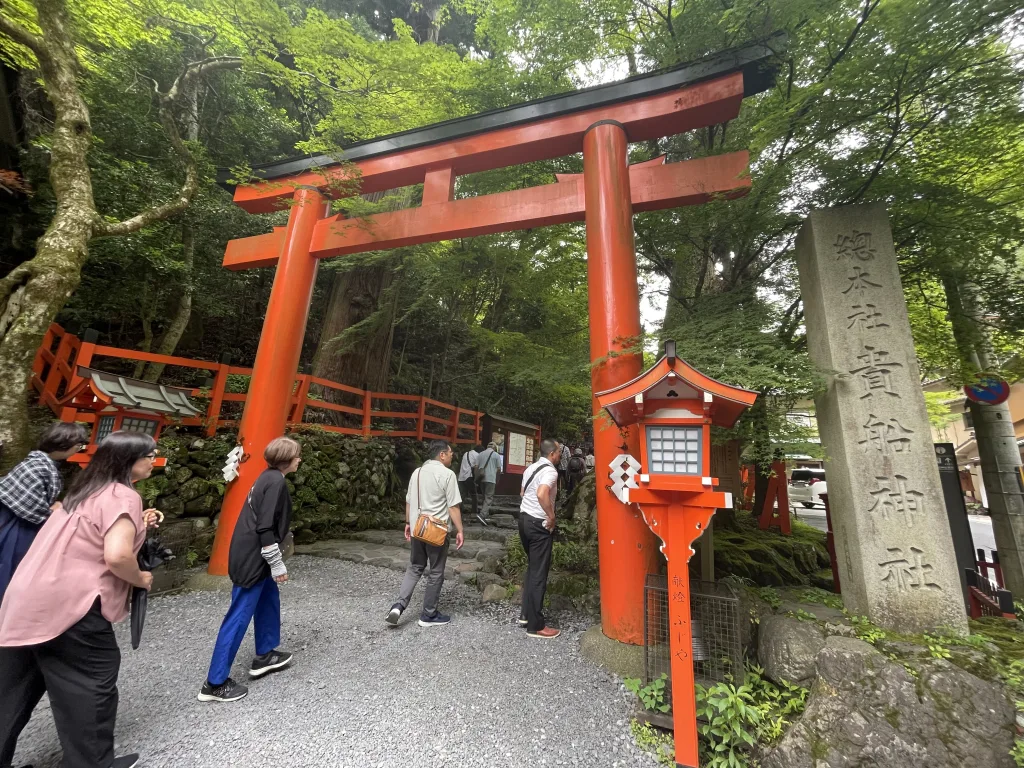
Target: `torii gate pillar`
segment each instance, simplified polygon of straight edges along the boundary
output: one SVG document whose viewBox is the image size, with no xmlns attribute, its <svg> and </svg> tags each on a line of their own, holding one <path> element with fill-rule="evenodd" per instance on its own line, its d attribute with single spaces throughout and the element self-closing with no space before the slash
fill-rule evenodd
<svg viewBox="0 0 1024 768">
<path fill-rule="evenodd" d="M 634 239 L 626 130 L 616 121 L 599 121 L 589 128 L 583 139 L 586 237 L 587 247 L 592 393 L 610 390 L 639 376 L 642 369 L 642 352 L 615 355 L 638 344 L 642 333 Z M 656 571 L 658 551 L 655 538 L 635 506 L 623 504 L 613 494 L 597 492 L 597 524 L 601 594 L 602 628 L 605 635 L 621 642 L 638 645 L 643 643 L 643 600 L 645 576 Z M 601 415 L 602 407 L 593 399 L 595 456 L 598 482 L 605 476 L 604 470 L 620 454 L 638 455 L 639 445 L 635 426 L 621 430 Z"/>
<path fill-rule="evenodd" d="M 238 469 L 239 477 L 227 487 L 208 570 L 210 574 L 221 576 L 228 574 L 228 558 L 232 534 L 250 488 L 264 468 L 263 452 L 270 441 L 284 434 L 295 383 L 295 372 L 298 366 L 319 260 L 310 254 L 310 245 L 315 225 L 328 211 L 327 201 L 316 187 L 300 187 L 295 190 L 283 244 L 268 304 L 249 388 L 251 400 L 244 411 L 239 430 L 239 437 L 245 453 Z"/>
</svg>

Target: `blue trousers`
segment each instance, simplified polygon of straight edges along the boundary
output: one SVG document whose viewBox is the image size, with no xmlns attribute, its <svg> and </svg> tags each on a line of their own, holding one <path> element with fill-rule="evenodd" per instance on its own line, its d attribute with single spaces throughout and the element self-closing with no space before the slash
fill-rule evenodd
<svg viewBox="0 0 1024 768">
<path fill-rule="evenodd" d="M 16 569 L 28 551 L 41 527 L 28 522 L 16 516 L 4 505 L 0 503 L 0 603 L 3 597 Z"/>
<path fill-rule="evenodd" d="M 221 625 L 215 646 L 207 679 L 215 687 L 221 685 L 228 679 L 236 655 L 250 623 L 255 622 L 255 646 L 257 657 L 276 649 L 280 642 L 280 599 L 278 586 L 271 576 L 263 581 L 251 587 L 233 587 L 230 607 Z"/>
</svg>

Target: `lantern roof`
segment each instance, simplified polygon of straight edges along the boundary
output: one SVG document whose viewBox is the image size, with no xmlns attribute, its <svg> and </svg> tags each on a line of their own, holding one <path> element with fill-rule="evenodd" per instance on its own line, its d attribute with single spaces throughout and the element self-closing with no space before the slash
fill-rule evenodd
<svg viewBox="0 0 1024 768">
<path fill-rule="evenodd" d="M 598 404 L 606 410 L 617 425 L 623 427 L 637 423 L 645 418 L 666 417 L 693 418 L 708 415 L 715 426 L 732 427 L 744 410 L 755 403 L 757 392 L 723 383 L 702 373 L 677 356 L 675 341 L 669 340 L 665 342 L 665 354 L 648 370 L 633 380 L 614 388 L 594 394 Z"/>
<path fill-rule="evenodd" d="M 151 382 L 117 375 L 79 366 L 76 373 L 83 380 L 61 400 L 61 404 L 70 404 L 74 402 L 77 407 L 99 411 L 108 406 L 185 417 L 199 416 L 200 412 L 188 400 L 191 389 L 166 386 Z"/>
</svg>

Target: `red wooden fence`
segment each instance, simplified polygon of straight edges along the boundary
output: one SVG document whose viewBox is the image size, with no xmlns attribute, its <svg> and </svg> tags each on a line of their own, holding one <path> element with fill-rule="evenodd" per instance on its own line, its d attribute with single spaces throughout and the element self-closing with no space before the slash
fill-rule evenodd
<svg viewBox="0 0 1024 768">
<path fill-rule="evenodd" d="M 420 396 L 367 391 L 306 374 L 297 374 L 289 421 L 289 425 L 314 425 L 329 431 L 368 438 L 374 436 L 411 437 L 419 439 L 444 438 L 456 443 L 473 444 L 480 442 L 483 413 Z M 207 435 L 213 435 L 218 428 L 235 426 L 236 421 L 223 415 L 225 403 L 245 403 L 248 394 L 226 392 L 229 375 L 251 375 L 251 368 L 106 346 L 83 340 L 54 323 L 47 332 L 34 360 L 30 386 L 39 394 L 39 403 L 48 407 L 64 421 L 94 422 L 97 414 L 65 405 L 61 400 L 81 379 L 76 373 L 78 366 L 97 367 L 97 361 L 104 358 L 151 362 L 210 372 L 212 384 L 211 388 L 193 389 L 192 396 L 209 400 L 205 416 L 181 419 L 183 425 L 203 427 Z M 324 423 L 331 411 L 359 418 L 360 427 Z M 311 386 L 322 392 L 343 393 L 334 397 L 348 398 L 352 405 L 326 401 L 311 393 Z M 401 410 L 390 403 L 410 403 L 415 409 Z M 391 420 L 391 424 L 377 423 L 383 419 Z"/>
</svg>

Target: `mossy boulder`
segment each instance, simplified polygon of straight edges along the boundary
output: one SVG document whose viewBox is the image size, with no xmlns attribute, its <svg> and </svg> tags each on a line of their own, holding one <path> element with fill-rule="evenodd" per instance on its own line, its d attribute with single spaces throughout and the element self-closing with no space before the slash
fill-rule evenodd
<svg viewBox="0 0 1024 768">
<path fill-rule="evenodd" d="M 188 466 L 170 466 L 165 470 L 164 475 L 173 481 L 177 485 L 185 484 L 193 475 L 193 470 Z M 187 452 L 184 460 L 188 460 Z"/>
<path fill-rule="evenodd" d="M 931 659 L 912 669 L 887 657 L 867 643 L 854 637 L 830 636 L 815 659 L 815 675 L 805 712 L 776 746 L 761 761 L 763 768 L 961 768 L 970 764 L 990 768 L 1011 768 L 1015 765 L 1010 753 L 1014 738 L 1014 708 L 1005 690 L 941 659 Z"/>
<path fill-rule="evenodd" d="M 317 535 L 312 529 L 303 529 L 295 532 L 294 539 L 296 545 L 313 544 L 317 539 Z"/>
<path fill-rule="evenodd" d="M 219 496 L 211 494 L 204 494 L 184 504 L 184 516 L 189 517 L 209 517 L 220 508 L 221 500 Z"/>
<path fill-rule="evenodd" d="M 158 498 L 154 504 L 155 508 L 163 512 L 166 517 L 171 518 L 183 516 L 184 508 L 184 503 L 181 498 L 175 495 L 171 495 Z"/>
<path fill-rule="evenodd" d="M 187 504 L 189 502 L 207 493 L 210 487 L 209 482 L 204 479 L 196 477 L 192 477 L 178 489 L 177 494 L 180 499 Z"/>
</svg>

